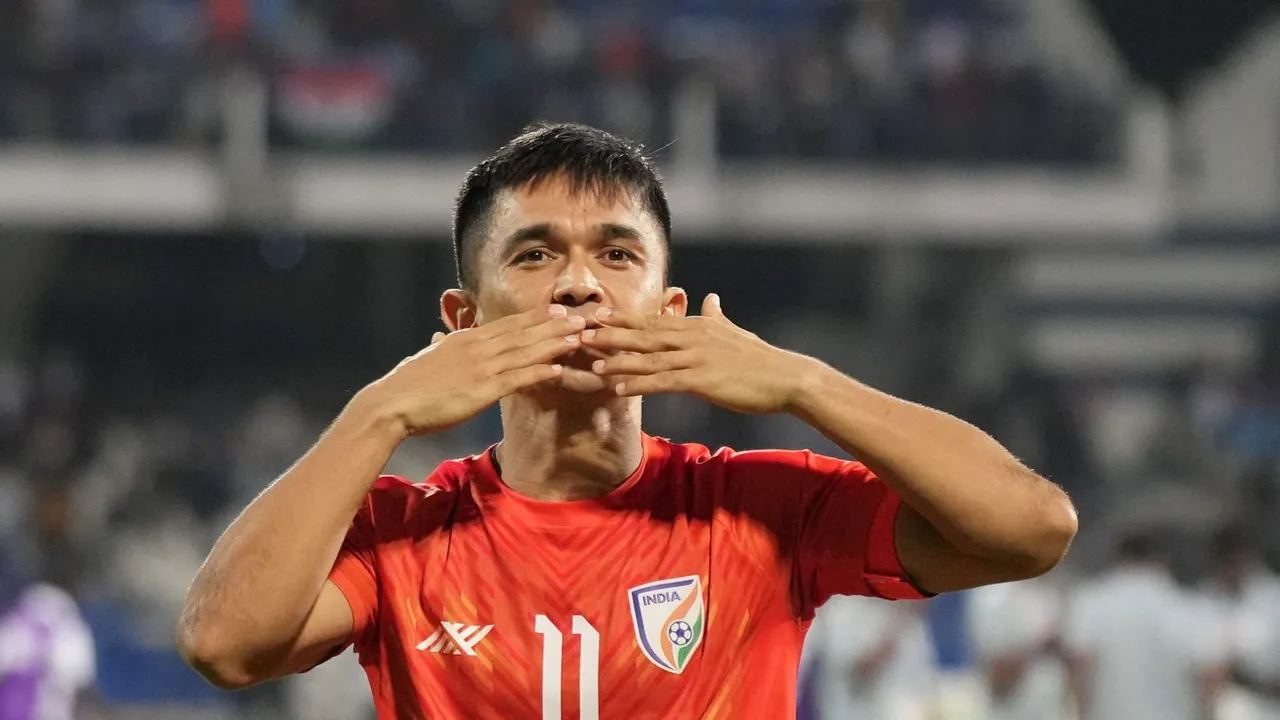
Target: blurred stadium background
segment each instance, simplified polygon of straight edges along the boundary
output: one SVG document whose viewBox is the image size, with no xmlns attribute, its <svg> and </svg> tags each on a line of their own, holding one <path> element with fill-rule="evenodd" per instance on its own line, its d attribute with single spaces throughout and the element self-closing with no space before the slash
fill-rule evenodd
<svg viewBox="0 0 1280 720">
<path fill-rule="evenodd" d="M 1069 562 L 1022 598 L 964 593 L 920 606 L 928 651 L 895 712 L 847 717 L 998 718 L 990 699 L 997 654 L 1021 647 L 1059 677 L 1066 604 L 1110 564 L 1117 539 L 1142 529 L 1169 550 L 1180 591 L 1204 609 L 1188 626 L 1226 662 L 1241 658 L 1229 624 L 1239 605 L 1220 589 L 1210 539 L 1225 527 L 1248 534 L 1271 561 L 1280 560 L 1280 146 L 1280 21 L 1268 2 L 1203 2 L 1173 8 L 1151 0 L 48 0 L 0 2 L 0 543 L 0 606 L 36 578 L 74 594 L 95 647 L 67 676 L 87 686 L 83 717 L 367 719 L 368 687 L 350 655 L 305 676 L 233 696 L 208 690 L 172 651 L 172 627 L 198 564 L 231 515 L 302 452 L 354 391 L 424 344 L 439 325 L 437 295 L 452 282 L 449 203 L 468 165 L 534 118 L 586 121 L 644 141 L 661 159 L 676 217 L 674 280 L 696 296 L 719 291 L 731 317 L 777 344 L 816 355 L 870 384 L 974 420 L 1072 493 L 1082 510 L 1081 535 Z M 834 448 L 793 419 L 733 417 L 680 397 L 646 401 L 649 432 L 713 445 Z M 442 458 L 469 454 L 498 438 L 496 413 L 452 433 L 407 444 L 389 470 L 421 478 Z M 1238 685 L 1218 705 L 1222 719 L 1280 717 Z M 1280 635 L 1280 605 L 1251 615 L 1249 638 Z M 0 690 L 14 661 L 12 620 L 0 620 Z M 1059 683 L 1038 706 L 1046 720 L 1072 717 Z M 869 644 L 892 654 L 902 625 L 886 619 Z M 813 713 L 829 673 L 805 672 L 806 713 Z M 980 607 L 998 610 L 1010 638 L 992 639 Z M 1280 669 L 1280 641 L 1254 663 Z M 873 625 L 856 614 L 833 635 Z"/>
</svg>

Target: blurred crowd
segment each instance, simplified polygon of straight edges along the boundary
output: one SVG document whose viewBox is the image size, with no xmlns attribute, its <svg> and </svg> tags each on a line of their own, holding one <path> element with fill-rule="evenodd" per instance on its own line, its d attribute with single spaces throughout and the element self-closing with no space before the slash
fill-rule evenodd
<svg viewBox="0 0 1280 720">
<path fill-rule="evenodd" d="M 920 718 L 927 707 L 951 704 L 951 717 L 1067 718 L 1074 687 L 1096 706 L 1082 717 L 1189 717 L 1199 688 L 1227 688 L 1225 720 L 1278 717 L 1257 708 L 1280 697 L 1280 598 L 1270 562 L 1280 558 L 1280 528 L 1273 522 L 1280 496 L 1280 380 L 1274 372 L 1233 377 L 1211 372 L 1188 373 L 1158 388 L 1160 422 L 1139 433 L 1096 418 L 1125 412 L 1109 405 L 1110 387 L 1083 388 L 1027 371 L 957 411 L 990 429 L 1033 466 L 1069 486 L 1083 508 L 1082 535 L 1072 562 L 1039 582 L 993 588 L 922 603 L 881 603 L 837 598 L 820 614 L 804 675 L 813 717 Z M 172 648 L 172 629 L 190 581 L 212 542 L 237 511 L 307 448 L 335 409 L 304 397 L 228 384 L 192 386 L 180 396 L 150 396 L 143 384 L 104 389 L 101 384 L 127 382 L 117 375 L 105 380 L 73 353 L 50 348 L 29 359 L 0 362 L 0 535 L 7 560 L 0 568 L 0 591 L 35 583 L 27 597 L 0 598 L 9 607 L 64 607 L 77 597 L 84 621 L 73 618 L 68 642 L 82 660 L 67 671 L 102 709 L 128 706 L 128 717 L 147 717 L 146 708 L 200 708 L 211 717 L 362 718 L 369 712 L 367 688 L 350 654 L 303 677 L 232 696 L 214 693 L 182 665 Z M 473 453 L 498 436 L 493 416 L 456 431 L 406 445 L 387 470 L 409 477 L 422 478 L 443 458 Z M 698 442 L 717 435 L 712 415 L 655 400 L 645 418 L 651 430 Z M 732 430 L 739 447 L 786 445 L 766 427 L 749 422 Z M 1119 455 L 1104 445 L 1116 432 L 1136 446 Z M 14 610 L 0 624 L 0 639 L 22 630 Z M 0 651 L 0 683 L 17 661 Z M 1069 681 L 1082 675 L 1094 681 L 1079 687 Z"/>
<path fill-rule="evenodd" d="M 93 0 L 14 0 L 0 4 L 0 139 L 199 145 L 218 138 L 233 70 L 260 78 L 269 95 L 271 137 L 278 146 L 464 152 L 493 148 L 532 118 L 585 121 L 640 139 L 654 149 L 681 141 L 671 119 L 677 98 L 713 96 L 719 152 L 726 157 L 797 157 L 823 160 L 1100 163 L 1116 158 L 1117 99 L 1095 97 L 1071 76 L 1046 70 L 1023 28 L 1017 4 L 999 0 L 630 0 L 602 3 L 579 0 Z"/>
</svg>

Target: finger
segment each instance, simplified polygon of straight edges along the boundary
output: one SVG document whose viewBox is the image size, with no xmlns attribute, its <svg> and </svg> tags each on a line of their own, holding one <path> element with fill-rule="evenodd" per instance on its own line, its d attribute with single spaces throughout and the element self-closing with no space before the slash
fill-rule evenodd
<svg viewBox="0 0 1280 720">
<path fill-rule="evenodd" d="M 615 393 L 620 396 L 633 396 L 692 392 L 696 386 L 692 372 L 686 369 L 661 372 L 650 375 L 639 376 L 628 378 L 615 386 Z"/>
<path fill-rule="evenodd" d="M 697 365 L 699 357 L 698 353 L 691 351 L 675 351 L 638 354 L 619 355 L 595 361 L 591 368 L 596 374 L 608 376 L 629 375 L 651 375 L 667 371 L 691 368 Z"/>
<path fill-rule="evenodd" d="M 543 340 L 537 343 L 514 349 L 510 352 L 500 354 L 494 357 L 494 373 L 502 373 L 524 367 L 547 363 L 578 348 L 580 343 L 579 336 L 575 334 L 564 336 L 558 336 Z"/>
<path fill-rule="evenodd" d="M 725 319 L 719 296 L 715 293 L 710 293 L 705 298 L 702 304 L 701 315 L 708 317 Z"/>
<path fill-rule="evenodd" d="M 563 372 L 563 366 L 556 364 L 540 364 L 513 369 L 495 376 L 491 381 L 494 386 L 494 394 L 498 400 L 517 391 L 559 378 Z"/>
<path fill-rule="evenodd" d="M 543 307 L 539 307 L 520 313 L 512 315 L 481 325 L 477 329 L 477 337 L 484 339 L 490 339 L 521 330 L 535 327 L 557 318 L 564 318 L 568 313 L 565 307 L 559 304 Z"/>
<path fill-rule="evenodd" d="M 669 318 L 661 315 L 647 313 L 632 309 L 603 307 L 596 310 L 595 317 L 601 324 L 608 326 L 641 329 L 664 325 Z"/>
<path fill-rule="evenodd" d="M 529 347 L 547 340 L 572 336 L 576 339 L 586 324 L 586 320 L 578 315 L 567 317 L 553 317 L 535 326 L 519 328 L 485 341 L 486 344 L 481 352 L 489 356 L 495 356 Z"/>
<path fill-rule="evenodd" d="M 598 329 L 582 332 L 582 343 L 587 346 L 600 349 L 646 353 L 680 349 L 682 345 L 682 337 L 678 331 L 651 329 L 634 329 L 619 327 L 605 327 Z"/>
<path fill-rule="evenodd" d="M 603 392 L 611 392 L 618 379 L 600 376 L 587 370 L 582 370 L 566 365 L 556 382 L 558 389 L 579 394 L 591 394 Z"/>
</svg>

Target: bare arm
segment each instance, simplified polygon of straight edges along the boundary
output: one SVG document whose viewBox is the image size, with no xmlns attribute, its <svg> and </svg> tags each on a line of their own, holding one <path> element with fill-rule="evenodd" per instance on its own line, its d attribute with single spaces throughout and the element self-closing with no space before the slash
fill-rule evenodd
<svg viewBox="0 0 1280 720">
<path fill-rule="evenodd" d="M 240 687 L 309 667 L 346 640 L 354 627 L 351 610 L 342 593 L 327 580 L 348 528 L 365 496 L 404 435 L 394 422 L 378 416 L 363 398 L 357 398 L 306 455 L 248 506 L 217 542 L 191 587 L 178 630 L 178 646 L 185 658 L 204 676 L 219 687 Z"/>
<path fill-rule="evenodd" d="M 1013 652 L 991 658 L 984 663 L 988 685 L 993 699 L 1000 701 L 1007 699 L 1017 690 L 1030 666 L 1035 660 L 1035 656 L 1028 652 Z"/>
<path fill-rule="evenodd" d="M 818 362 L 812 360 L 791 411 L 866 464 L 905 500 L 895 528 L 896 545 L 906 572 L 924 589 L 937 593 L 1030 578 L 1051 570 L 1064 556 L 1077 528 L 1076 512 L 1063 490 L 1029 470 L 986 433 L 954 416 L 875 391 Z"/>
<path fill-rule="evenodd" d="M 1217 707 L 1219 699 L 1228 679 L 1228 670 L 1224 667 L 1203 668 L 1197 675 L 1195 681 L 1197 685 L 1201 716 L 1207 720 L 1212 720 L 1217 717 Z"/>
<path fill-rule="evenodd" d="M 894 532 L 898 553 L 909 576 L 927 591 L 942 592 L 1029 578 L 1046 572 L 1062 560 L 1077 529 L 1077 513 L 1063 490 L 1032 472 L 987 434 L 955 417 L 875 391 L 812 358 L 780 350 L 727 320 L 716 295 L 708 295 L 700 317 L 651 317 L 616 309 L 596 316 L 607 326 L 584 338 L 589 346 L 622 352 L 596 364 L 593 371 L 621 380 L 615 391 L 628 396 L 677 392 L 693 394 L 737 412 L 765 414 L 786 411 L 800 418 L 861 460 L 904 499 Z"/>
<path fill-rule="evenodd" d="M 1076 707 L 1077 717 L 1084 718 L 1089 716 L 1089 700 L 1091 695 L 1093 662 L 1089 656 L 1079 653 L 1070 653 L 1067 658 L 1067 665 L 1069 689 Z"/>
<path fill-rule="evenodd" d="M 391 373 L 361 391 L 312 449 L 249 506 L 219 540 L 192 584 L 177 632 L 177 644 L 185 659 L 213 684 L 234 689 L 308 668 L 347 640 L 355 623 L 345 595 L 327 579 L 351 522 L 388 460 L 405 437 L 442 431 L 465 422 L 506 395 L 561 376 L 561 368 L 551 362 L 574 346 L 565 337 L 582 329 L 583 318 L 567 318 L 563 306 L 513 315 L 483 326 L 434 336 L 431 346 L 397 366 Z"/>
</svg>

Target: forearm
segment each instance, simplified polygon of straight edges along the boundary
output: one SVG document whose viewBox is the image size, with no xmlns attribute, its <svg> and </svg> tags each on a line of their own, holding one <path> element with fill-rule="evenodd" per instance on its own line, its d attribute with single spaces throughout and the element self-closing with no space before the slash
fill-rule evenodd
<svg viewBox="0 0 1280 720">
<path fill-rule="evenodd" d="M 873 470 L 888 485 L 948 543 L 966 556 L 1040 573 L 1058 563 L 1075 531 L 1075 513 L 1068 498 L 1059 488 L 1028 469 L 985 432 L 953 416 L 876 391 L 816 362 L 805 375 L 793 412 Z"/>
<path fill-rule="evenodd" d="M 1081 657 L 1068 658 L 1067 664 L 1069 692 L 1075 707 L 1077 717 L 1082 718 L 1090 717 L 1090 708 L 1092 663 L 1089 659 Z"/>
<path fill-rule="evenodd" d="M 1198 681 L 1198 695 L 1200 716 L 1206 720 L 1213 720 L 1219 716 L 1217 709 L 1221 692 L 1227 680 L 1228 669 L 1224 668 L 1212 668 L 1201 671 Z"/>
<path fill-rule="evenodd" d="M 201 663 L 227 659 L 247 663 L 288 646 L 299 633 L 322 588 L 336 558 L 352 518 L 403 436 L 394 423 L 383 419 L 370 404 L 358 398 L 350 404 L 312 449 L 247 507 L 219 539 L 192 584 L 178 629 L 178 644 L 188 658 Z"/>
<path fill-rule="evenodd" d="M 1034 659 L 1033 655 L 1028 652 L 1015 652 L 1005 654 L 989 659 L 983 664 L 985 669 L 990 690 L 993 699 L 1003 701 L 1010 697 L 1017 689 Z"/>
</svg>

